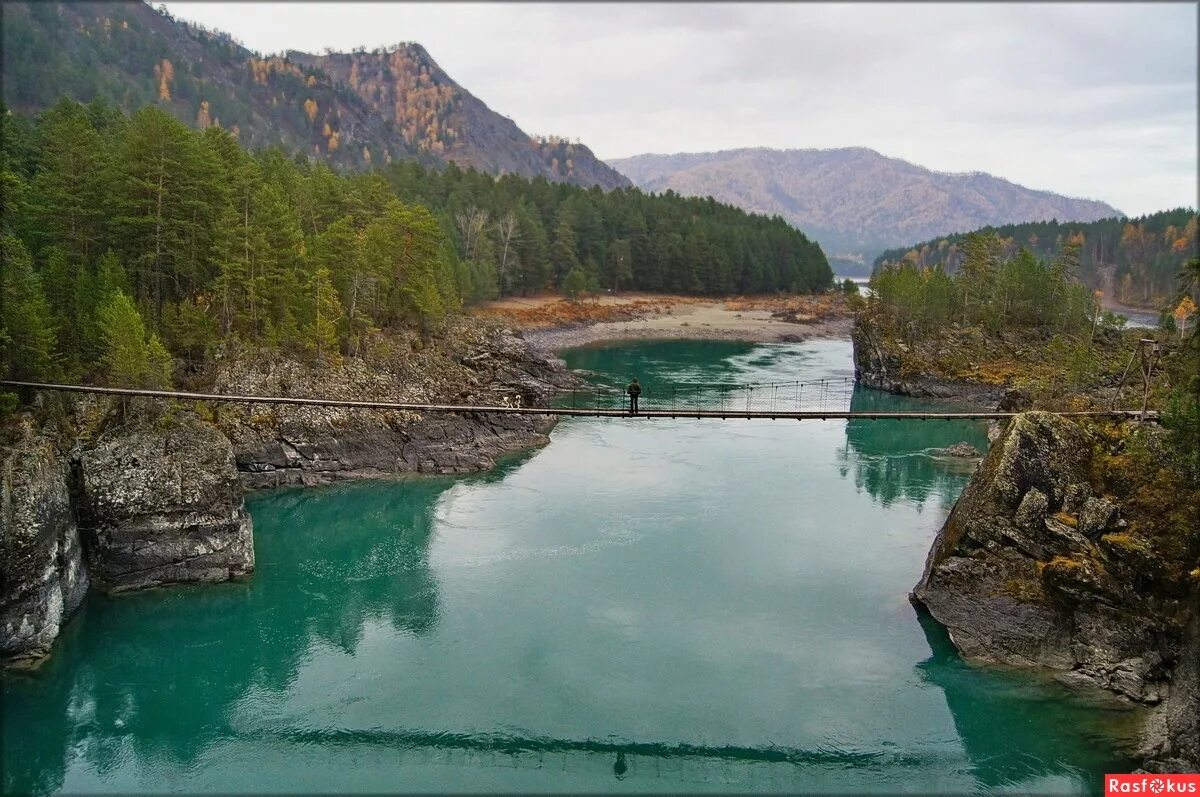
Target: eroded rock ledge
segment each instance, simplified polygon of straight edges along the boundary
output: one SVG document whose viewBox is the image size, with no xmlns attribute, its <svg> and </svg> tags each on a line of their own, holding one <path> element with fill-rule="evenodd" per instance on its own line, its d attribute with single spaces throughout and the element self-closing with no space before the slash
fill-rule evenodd
<svg viewBox="0 0 1200 797">
<path fill-rule="evenodd" d="M 214 427 L 189 416 L 172 423 L 165 429 L 145 429 L 107 434 L 78 455 L 78 516 L 93 583 L 106 591 L 115 592 L 174 583 L 223 581 L 251 574 L 254 564 L 252 525 L 244 504 L 230 441 Z"/>
<path fill-rule="evenodd" d="M 1006 391 L 1004 387 L 941 377 L 914 370 L 906 357 L 907 347 L 902 343 L 882 340 L 880 331 L 860 318 L 855 323 L 851 332 L 853 346 L 856 380 L 864 386 L 901 395 L 962 400 L 993 407 L 1003 396 Z"/>
<path fill-rule="evenodd" d="M 545 444 L 552 422 L 535 416 L 476 413 L 453 415 L 324 407 L 264 406 L 245 408 L 225 405 L 216 422 L 233 443 L 239 475 L 247 489 L 320 484 L 340 480 L 410 473 L 468 473 L 491 468 L 501 455 Z M 411 348 L 416 342 L 400 338 L 358 357 L 320 367 L 277 356 L 237 356 L 221 361 L 216 376 L 217 393 L 308 396 L 342 399 L 371 399 L 407 403 L 438 402 L 472 404 L 538 405 L 547 402 L 555 391 L 578 381 L 558 359 L 532 349 L 525 341 L 505 329 L 474 326 L 464 322 L 437 346 Z"/>
<path fill-rule="evenodd" d="M 1049 413 L 1029 412 L 1019 415 L 1001 432 L 936 538 L 912 598 L 948 629 L 954 643 L 967 659 L 1060 670 L 1064 679 L 1097 685 L 1146 705 L 1163 705 L 1147 734 L 1146 761 L 1165 760 L 1200 768 L 1197 752 L 1197 618 L 1196 547 L 1192 528 L 1162 528 L 1178 521 L 1178 516 L 1162 517 L 1158 527 L 1129 524 L 1124 503 L 1106 492 L 1097 463 L 1095 431 Z M 1153 439 L 1158 430 L 1144 427 L 1142 433 Z"/>
</svg>

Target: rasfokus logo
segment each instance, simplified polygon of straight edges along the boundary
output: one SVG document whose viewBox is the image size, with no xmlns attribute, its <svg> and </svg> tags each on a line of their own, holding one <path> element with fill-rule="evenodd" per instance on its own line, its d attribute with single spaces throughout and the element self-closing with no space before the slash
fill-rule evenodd
<svg viewBox="0 0 1200 797">
<path fill-rule="evenodd" d="M 1200 774 L 1106 774 L 1104 778 L 1105 784 L 1105 797 L 1116 795 L 1200 795 Z"/>
</svg>

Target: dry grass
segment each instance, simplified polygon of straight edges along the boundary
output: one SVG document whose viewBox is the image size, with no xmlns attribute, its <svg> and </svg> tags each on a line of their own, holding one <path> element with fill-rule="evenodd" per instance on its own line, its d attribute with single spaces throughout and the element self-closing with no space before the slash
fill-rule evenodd
<svg viewBox="0 0 1200 797">
<path fill-rule="evenodd" d="M 628 293 L 615 295 L 609 294 L 584 297 L 574 302 L 555 294 L 546 294 L 530 297 L 512 297 L 482 304 L 472 311 L 474 315 L 523 329 L 547 329 L 672 315 L 682 307 L 719 305 L 733 312 L 764 311 L 781 320 L 799 324 L 814 323 L 850 314 L 841 295 L 801 296 L 742 296 L 723 298 L 657 294 Z"/>
</svg>

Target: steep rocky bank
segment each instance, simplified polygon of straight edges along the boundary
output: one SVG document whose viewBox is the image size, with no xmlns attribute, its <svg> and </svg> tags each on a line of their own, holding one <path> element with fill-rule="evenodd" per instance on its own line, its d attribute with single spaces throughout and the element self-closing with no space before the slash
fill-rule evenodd
<svg viewBox="0 0 1200 797">
<path fill-rule="evenodd" d="M 339 480 L 410 473 L 466 473 L 491 468 L 498 456 L 546 443 L 551 421 L 534 416 L 478 413 L 456 415 L 318 407 L 224 405 L 217 409 L 217 424 L 232 442 L 242 483 L 250 489 L 319 484 Z M 533 406 L 547 402 L 556 390 L 574 384 L 576 378 L 555 358 L 538 352 L 508 330 L 463 319 L 434 345 L 423 345 L 415 338 L 396 337 L 379 341 L 360 356 L 318 366 L 268 354 L 227 356 L 217 365 L 215 392 L 246 394 L 312 396 L 342 399 L 373 399 L 409 403 L 438 402 Z"/>
<path fill-rule="evenodd" d="M 1002 335 L 951 325 L 935 335 L 906 340 L 859 315 L 852 333 L 856 374 L 860 384 L 894 393 L 965 400 L 990 408 L 1025 412 L 1006 424 L 992 424 L 990 448 L 934 542 L 912 599 L 946 627 L 956 648 L 969 660 L 1053 669 L 1066 682 L 1108 690 L 1132 702 L 1155 707 L 1147 723 L 1138 756 L 1147 770 L 1172 771 L 1200 769 L 1200 528 L 1200 494 L 1171 463 L 1162 429 L 1156 425 L 1079 423 L 1043 412 L 1027 412 L 1035 406 L 1078 409 L 1099 402 L 1106 407 L 1114 397 L 1121 351 L 1130 342 L 1114 330 L 1099 330 L 1091 348 L 1100 363 L 1097 375 L 1077 381 L 1067 378 L 1071 348 L 1056 341 Z"/>
<path fill-rule="evenodd" d="M 80 451 L 77 460 L 78 520 L 93 584 L 111 593 L 172 583 L 225 581 L 252 573 L 254 560 L 251 518 L 246 512 L 230 443 L 215 427 L 185 415 L 163 428 L 114 430 Z"/>
<path fill-rule="evenodd" d="M 30 417 L 21 422 L 3 460 L 3 491 L 0 518 L 0 658 L 7 664 L 35 664 L 47 655 L 63 626 L 82 602 L 89 588 L 111 593 L 175 583 L 222 581 L 251 574 L 254 560 L 251 520 L 246 512 L 229 442 L 216 428 L 188 414 L 169 414 L 124 425 L 106 413 L 101 434 L 94 438 L 85 418 L 91 413 L 82 410 L 71 419 L 36 425 Z"/>
<path fill-rule="evenodd" d="M 251 575 L 254 565 L 252 525 L 243 503 L 243 489 L 326 483 L 333 480 L 409 473 L 461 473 L 490 468 L 498 456 L 546 442 L 549 423 L 536 417 L 489 414 L 444 415 L 323 408 L 226 405 L 133 404 L 120 411 L 117 402 L 80 402 L 51 421 L 30 416 L 6 429 L 0 537 L 0 658 L 9 664 L 44 659 L 64 623 L 81 603 L 89 586 L 113 593 L 177 583 L 221 581 Z M 400 402 L 538 404 L 575 380 L 559 360 L 536 352 L 520 337 L 493 326 L 461 318 L 442 336 L 427 342 L 404 334 L 378 338 L 360 357 L 314 365 L 270 351 L 233 350 L 223 353 L 206 387 L 229 393 L 383 399 Z"/>
<path fill-rule="evenodd" d="M 994 406 L 1004 395 L 1007 387 L 1003 384 L 992 384 L 939 374 L 916 366 L 908 345 L 902 342 L 886 339 L 880 330 L 859 320 L 851 328 L 856 379 L 861 385 L 902 395 L 963 400 L 989 407 Z"/>
<path fill-rule="evenodd" d="M 30 663 L 46 655 L 64 623 L 81 604 L 89 585 L 69 489 L 69 468 L 66 460 L 49 436 L 25 425 L 16 431 L 0 465 L 0 529 L 3 533 L 0 542 L 0 657 L 13 663 Z"/>
<path fill-rule="evenodd" d="M 1037 666 L 1059 671 L 1064 680 L 1098 686 L 1137 702 L 1161 707 L 1147 731 L 1146 760 L 1183 756 L 1189 767 L 1198 768 L 1196 726 L 1186 707 L 1196 705 L 1196 621 L 1200 588 L 1200 533 L 1193 527 L 1198 507 L 1161 464 L 1161 432 L 1155 427 L 1085 426 L 1048 413 L 1030 412 L 1015 417 L 1003 430 L 961 496 L 934 543 L 913 599 L 947 628 L 956 647 L 969 659 L 1023 666 Z"/>
</svg>

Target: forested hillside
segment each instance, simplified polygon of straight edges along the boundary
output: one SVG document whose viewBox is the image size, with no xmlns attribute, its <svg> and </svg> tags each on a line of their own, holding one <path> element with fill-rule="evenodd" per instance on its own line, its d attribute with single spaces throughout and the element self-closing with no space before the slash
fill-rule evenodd
<svg viewBox="0 0 1200 797">
<path fill-rule="evenodd" d="M 599 160 L 585 146 L 556 139 L 533 139 L 449 78 L 419 45 L 406 44 L 382 51 L 327 55 L 262 56 L 241 46 L 227 35 L 183 22 L 138 0 L 102 2 L 7 2 L 3 3 L 4 101 L 16 111 L 39 112 L 51 106 L 64 94 L 85 103 L 95 100 L 116 104 L 129 113 L 152 103 L 197 129 L 220 125 L 251 150 L 273 145 L 325 159 L 343 167 L 368 168 L 406 159 L 440 165 L 451 161 L 495 174 L 508 172 L 606 189 L 631 183 Z"/>
<path fill-rule="evenodd" d="M 1047 219 L 1095 220 L 1119 214 L 1108 204 L 1033 190 L 984 173 L 952 174 L 937 172 L 865 148 L 782 150 L 756 148 L 707 153 L 664 155 L 643 155 L 609 161 L 643 189 L 653 191 L 673 190 L 686 195 L 711 196 L 754 212 L 780 215 L 816 239 L 830 257 L 862 263 L 864 274 L 874 258 L 887 248 L 940 235 L 970 230 L 984 225 Z"/>
<path fill-rule="evenodd" d="M 1041 222 L 982 228 L 970 237 L 987 237 L 1001 257 L 1013 257 L 1022 246 L 1041 258 L 1058 258 L 1067 244 L 1077 248 L 1078 275 L 1086 284 L 1121 302 L 1134 305 L 1159 306 L 1175 297 L 1177 276 L 1182 265 L 1200 253 L 1196 210 L 1181 208 L 1132 219 L 1116 217 L 1088 223 Z M 876 270 L 887 264 L 910 263 L 919 266 L 943 266 L 949 273 L 961 269 L 969 250 L 968 235 L 952 235 L 921 243 L 911 247 L 886 251 L 875 262 Z"/>
<path fill-rule="evenodd" d="M 276 148 L 252 156 L 220 125 L 195 132 L 153 105 L 127 117 L 114 107 L 63 100 L 38 119 L 4 112 L 0 172 L 3 182 L 3 281 L 0 292 L 0 330 L 5 374 L 17 379 L 100 378 L 123 384 L 167 384 L 178 365 L 201 366 L 222 344 L 237 339 L 319 359 L 359 353 L 378 330 L 407 325 L 435 335 L 443 318 L 467 301 L 558 286 L 570 292 L 607 287 L 706 293 L 820 290 L 831 286 L 832 275 L 819 247 L 785 223 L 706 200 L 648 196 L 634 188 L 603 191 L 511 175 L 497 178 L 451 165 L 440 172 L 402 161 L 376 171 L 339 174 L 324 162 L 288 157 Z"/>
</svg>

